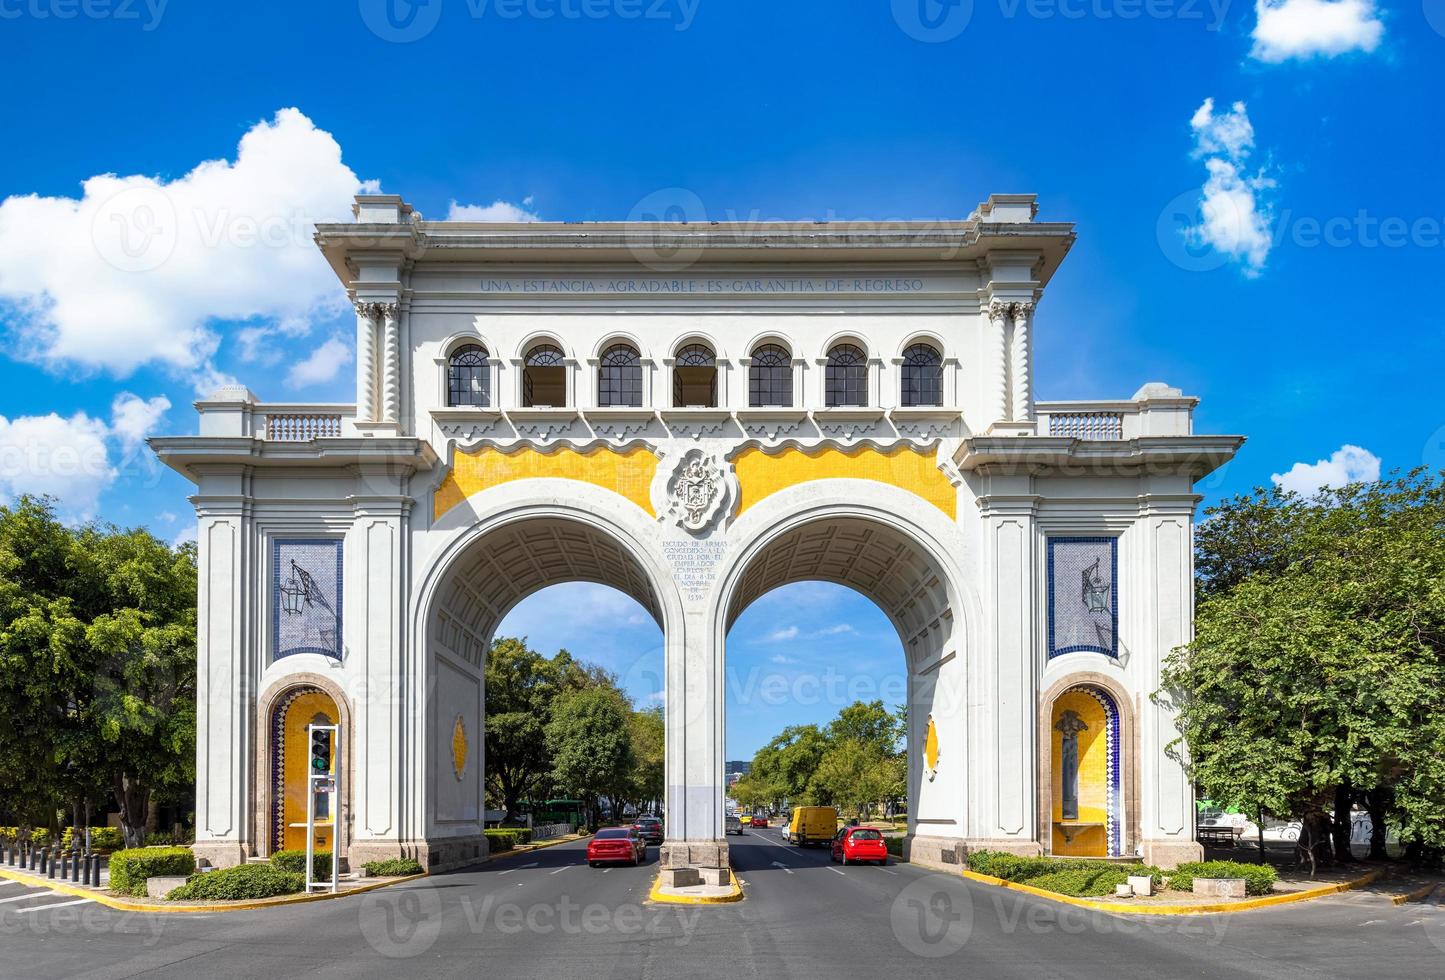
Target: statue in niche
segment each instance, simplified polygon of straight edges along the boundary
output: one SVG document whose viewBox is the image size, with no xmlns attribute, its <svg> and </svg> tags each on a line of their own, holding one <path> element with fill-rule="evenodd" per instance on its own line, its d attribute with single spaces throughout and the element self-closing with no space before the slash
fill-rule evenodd
<svg viewBox="0 0 1445 980">
<path fill-rule="evenodd" d="M 1079 814 L 1078 790 L 1079 770 L 1079 735 L 1089 728 L 1073 710 L 1066 710 L 1053 728 L 1062 734 L 1061 759 L 1062 791 L 1062 820 L 1078 820 Z"/>
</svg>

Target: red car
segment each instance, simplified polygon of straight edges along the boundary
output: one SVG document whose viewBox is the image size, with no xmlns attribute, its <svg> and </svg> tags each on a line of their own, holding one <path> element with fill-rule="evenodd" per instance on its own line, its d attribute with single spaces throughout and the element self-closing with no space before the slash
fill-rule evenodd
<svg viewBox="0 0 1445 980">
<path fill-rule="evenodd" d="M 599 864 L 610 863 L 621 863 L 635 866 L 645 860 L 646 846 L 631 827 L 600 829 L 587 845 L 587 859 L 590 866 L 596 868 Z"/>
<path fill-rule="evenodd" d="M 765 829 L 769 827 L 768 816 L 761 814 L 755 814 L 752 819 L 751 826 L 755 828 L 761 828 Z"/>
<path fill-rule="evenodd" d="M 881 833 L 877 829 L 859 827 L 843 828 L 832 841 L 831 859 L 845 864 L 863 861 L 874 861 L 881 865 L 886 864 L 887 858 L 886 844 Z"/>
</svg>

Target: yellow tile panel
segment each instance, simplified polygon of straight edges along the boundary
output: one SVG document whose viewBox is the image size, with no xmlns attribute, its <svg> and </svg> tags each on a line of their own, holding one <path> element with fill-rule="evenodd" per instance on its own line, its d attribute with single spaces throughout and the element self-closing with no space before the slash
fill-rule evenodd
<svg viewBox="0 0 1445 980">
<path fill-rule="evenodd" d="M 601 445 L 582 452 L 566 445 L 543 451 L 525 445 L 509 453 L 493 447 L 485 447 L 474 453 L 456 452 L 452 469 L 436 492 L 434 500 L 434 519 L 439 518 L 476 492 L 512 481 L 533 478 L 562 478 L 587 483 L 618 493 L 651 515 L 650 486 L 659 464 L 656 455 L 642 445 L 619 451 Z"/>
<path fill-rule="evenodd" d="M 799 483 L 832 478 L 864 479 L 896 486 L 914 493 L 953 519 L 956 514 L 957 492 L 944 473 L 936 466 L 936 451 L 904 445 L 885 450 L 867 445 L 846 450 L 835 447 L 820 447 L 812 451 L 790 446 L 772 454 L 756 447 L 743 450 L 732 460 L 741 490 L 738 514 L 776 492 Z"/>
</svg>

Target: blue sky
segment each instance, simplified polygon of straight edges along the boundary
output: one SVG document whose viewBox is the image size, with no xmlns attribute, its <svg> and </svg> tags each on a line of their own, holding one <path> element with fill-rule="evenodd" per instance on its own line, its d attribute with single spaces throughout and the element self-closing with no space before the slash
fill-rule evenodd
<svg viewBox="0 0 1445 980">
<path fill-rule="evenodd" d="M 584 221 L 646 215 L 659 201 L 696 200 L 707 218 L 837 219 L 962 217 L 991 192 L 1037 192 L 1044 218 L 1077 221 L 1080 238 L 1037 314 L 1037 380 L 1041 398 L 1122 397 L 1157 379 L 1202 397 L 1198 429 L 1251 437 L 1237 461 L 1202 487 L 1210 500 L 1282 477 L 1295 487 L 1445 460 L 1445 418 L 1435 394 L 1445 335 L 1434 291 L 1445 257 L 1437 103 L 1445 80 L 1445 0 L 1378 5 L 1374 0 L 793 0 L 341 0 L 325 4 L 213 4 L 187 0 L 0 0 L 6 150 L 0 160 L 0 495 L 54 492 L 67 516 L 147 525 L 172 541 L 188 534 L 187 485 L 151 464 L 142 437 L 195 429 L 191 400 L 225 378 L 239 378 L 268 400 L 350 400 L 341 291 L 308 242 L 310 221 L 339 219 L 361 186 L 403 194 L 430 218 L 460 212 Z M 815 656 L 826 624 L 845 620 L 859 631 L 848 655 L 862 662 L 877 613 L 853 601 L 798 610 L 791 650 Z M 159 255 L 129 252 L 126 221 L 168 219 L 178 224 Z M 761 665 L 777 653 L 760 640 L 780 623 L 758 604 L 736 628 Z M 807 712 L 779 710 L 747 721 L 767 734 Z M 595 634 L 546 639 L 603 659 Z"/>
</svg>

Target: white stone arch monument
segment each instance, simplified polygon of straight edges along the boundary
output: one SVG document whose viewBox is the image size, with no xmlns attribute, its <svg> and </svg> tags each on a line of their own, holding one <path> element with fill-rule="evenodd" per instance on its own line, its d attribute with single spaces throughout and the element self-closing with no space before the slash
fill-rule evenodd
<svg viewBox="0 0 1445 980">
<path fill-rule="evenodd" d="M 351 862 L 411 853 L 432 870 L 485 857 L 482 661 L 501 616 L 527 593 L 581 577 L 633 594 L 663 628 L 667 761 L 665 868 L 721 873 L 726 629 L 748 601 L 785 582 L 820 577 L 858 588 L 880 605 L 900 631 L 909 678 L 910 850 L 916 860 L 956 864 L 970 846 L 1037 854 L 1063 840 L 1166 864 L 1199 854 L 1193 839 L 1193 791 L 1167 747 L 1177 733 L 1168 707 L 1154 703 L 1160 661 L 1189 640 L 1195 482 L 1229 460 L 1242 440 L 1193 433 L 1195 400 L 1161 383 L 1106 401 L 1044 401 L 1034 394 L 1034 338 L 1067 322 L 1067 310 L 1034 324 L 1038 304 L 1076 237 L 1071 224 L 1039 221 L 1032 195 L 994 195 L 965 220 L 849 225 L 427 222 L 398 196 L 357 197 L 354 223 L 319 226 L 316 242 L 356 308 L 356 403 L 264 403 L 242 386 L 201 401 L 198 434 L 152 439 L 159 457 L 196 484 L 200 576 L 197 851 L 223 866 L 266 852 L 268 802 L 291 791 L 262 702 L 289 687 L 324 687 L 350 731 L 342 735 L 350 788 L 337 832 Z M 1059 691 L 1108 687 L 1107 779 L 1056 815 L 1047 714 Z M 715 404 L 676 407 L 671 374 L 680 338 L 709 338 L 717 369 Z M 626 337 L 639 353 L 641 405 L 598 406 L 598 353 L 607 340 Z M 782 338 L 791 396 L 784 405 L 752 407 L 748 369 L 757 342 Z M 448 405 L 451 346 L 480 338 L 487 351 L 485 395 Z M 827 347 L 848 337 L 865 351 L 844 398 L 830 400 Z M 926 337 L 940 352 L 937 373 L 904 404 L 906 344 Z M 540 367 L 549 403 L 524 405 L 525 350 L 539 337 L 565 352 Z"/>
</svg>

